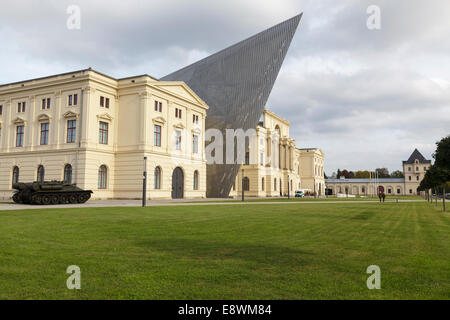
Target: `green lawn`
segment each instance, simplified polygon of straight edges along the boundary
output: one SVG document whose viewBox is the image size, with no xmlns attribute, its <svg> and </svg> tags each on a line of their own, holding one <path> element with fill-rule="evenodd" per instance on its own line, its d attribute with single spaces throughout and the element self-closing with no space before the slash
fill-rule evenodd
<svg viewBox="0 0 450 320">
<path fill-rule="evenodd" d="M 251 197 L 245 197 L 245 202 L 262 202 L 285 201 L 300 201 L 304 202 L 313 201 L 375 201 L 379 202 L 378 196 L 367 196 L 345 197 L 341 197 L 331 196 L 318 198 L 310 197 L 296 197 L 292 196 L 288 199 L 287 197 L 267 197 L 263 198 Z M 400 195 L 398 196 L 387 196 L 384 200 L 388 202 L 390 201 L 403 200 L 421 200 L 425 201 L 424 197 L 418 196 L 406 196 Z M 242 201 L 239 195 L 235 199 L 215 200 L 200 200 L 186 201 L 189 203 L 206 203 L 229 202 L 240 202 Z"/>
<path fill-rule="evenodd" d="M 12 211 L 0 211 L 0 299 L 450 299 L 450 214 L 424 202 L 382 204 L 375 203 L 306 204 L 284 206 L 270 205 L 187 206 L 171 207 L 63 209 Z M 81 290 L 67 290 L 65 269 L 70 265 L 78 265 L 82 271 Z M 368 290 L 366 286 L 366 267 L 377 264 L 381 269 L 381 290 Z"/>
</svg>

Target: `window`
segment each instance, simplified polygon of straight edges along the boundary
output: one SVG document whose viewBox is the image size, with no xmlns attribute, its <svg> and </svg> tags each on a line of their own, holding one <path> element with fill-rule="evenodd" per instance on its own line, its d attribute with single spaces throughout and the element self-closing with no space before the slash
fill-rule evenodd
<svg viewBox="0 0 450 320">
<path fill-rule="evenodd" d="M 249 165 L 250 163 L 250 156 L 249 151 L 246 151 L 245 156 L 245 165 Z"/>
<path fill-rule="evenodd" d="M 193 115 L 193 122 L 194 124 L 198 124 L 199 117 L 197 116 L 199 115 Z"/>
<path fill-rule="evenodd" d="M 365 187 L 362 187 L 362 192 L 364 195 L 365 191 Z"/>
<path fill-rule="evenodd" d="M 175 116 L 176 118 L 180 118 L 181 120 L 182 116 L 182 111 L 181 109 L 175 108 Z"/>
<path fill-rule="evenodd" d="M 416 180 L 419 181 L 419 176 L 416 176 Z"/>
<path fill-rule="evenodd" d="M 2 115 L 3 106 L 1 104 L 0 107 L 0 115 Z"/>
<path fill-rule="evenodd" d="M 37 171 L 37 181 L 40 182 L 44 182 L 45 172 L 44 166 L 43 165 L 39 165 Z"/>
<path fill-rule="evenodd" d="M 66 164 L 64 168 L 64 182 L 72 184 L 72 166 L 70 164 Z"/>
<path fill-rule="evenodd" d="M 408 171 L 411 171 L 411 167 L 408 167 Z"/>
<path fill-rule="evenodd" d="M 162 102 L 156 101 L 155 99 L 154 110 L 157 111 L 162 112 Z"/>
<path fill-rule="evenodd" d="M 41 103 L 42 110 L 49 109 L 50 107 L 51 99 L 49 98 L 43 98 L 42 101 L 42 105 Z"/>
<path fill-rule="evenodd" d="M 409 193 L 412 194 L 412 189 L 409 189 Z"/>
<path fill-rule="evenodd" d="M 290 184 L 290 190 L 293 191 L 293 182 L 291 179 Z M 319 190 L 320 190 L 320 189 L 319 188 Z"/>
<path fill-rule="evenodd" d="M 233 184 L 232 190 L 235 191 L 236 187 L 236 183 L 234 181 Z"/>
<path fill-rule="evenodd" d="M 49 125 L 49 123 L 41 123 L 41 127 L 40 142 L 41 145 L 47 145 L 48 143 Z"/>
<path fill-rule="evenodd" d="M 67 143 L 74 143 L 76 139 L 75 137 L 76 135 L 76 120 L 68 120 L 67 123 Z"/>
<path fill-rule="evenodd" d="M 262 151 L 260 154 L 260 165 L 264 165 L 264 154 Z"/>
<path fill-rule="evenodd" d="M 193 135 L 193 153 L 198 153 L 198 135 Z"/>
<path fill-rule="evenodd" d="M 69 106 L 76 105 L 77 105 L 78 99 L 77 100 L 78 95 L 76 94 L 72 94 L 74 95 L 69 95 L 68 98 L 68 104 Z"/>
<path fill-rule="evenodd" d="M 23 146 L 24 132 L 24 126 L 22 125 L 16 127 L 16 147 L 21 147 Z"/>
<path fill-rule="evenodd" d="M 411 176 L 409 176 L 409 181 L 411 181 Z"/>
<path fill-rule="evenodd" d="M 106 99 L 102 96 L 100 96 L 100 107 L 104 107 L 104 99 Z"/>
<path fill-rule="evenodd" d="M 392 189 L 390 188 L 388 188 L 388 194 L 391 194 L 392 193 Z"/>
<path fill-rule="evenodd" d="M 159 125 L 154 125 L 154 146 L 156 146 L 160 147 L 161 145 L 161 126 Z"/>
<path fill-rule="evenodd" d="M 244 191 L 249 191 L 250 183 L 249 179 L 248 177 L 244 177 L 243 182 L 243 187 Z"/>
<path fill-rule="evenodd" d="M 175 146 L 176 150 L 181 150 L 181 132 L 180 130 L 176 130 L 175 133 Z"/>
<path fill-rule="evenodd" d="M 262 191 L 264 191 L 265 185 L 265 180 L 266 179 L 262 178 Z"/>
<path fill-rule="evenodd" d="M 397 194 L 400 194 L 401 192 L 400 188 L 397 188 Z"/>
<path fill-rule="evenodd" d="M 106 189 L 107 187 L 107 168 L 105 165 L 101 165 L 98 172 L 98 189 Z"/>
<path fill-rule="evenodd" d="M 105 107 L 108 108 L 110 107 L 110 98 L 105 98 Z"/>
<path fill-rule="evenodd" d="M 155 169 L 154 174 L 154 189 L 161 189 L 161 169 L 158 165 Z"/>
<path fill-rule="evenodd" d="M 274 191 L 278 190 L 277 189 L 277 180 L 278 179 L 274 178 Z"/>
<path fill-rule="evenodd" d="M 16 165 L 13 169 L 12 182 L 12 184 L 18 183 L 19 181 L 19 169 Z"/>
<path fill-rule="evenodd" d="M 198 190 L 199 186 L 199 174 L 197 170 L 195 172 L 194 170 L 193 184 L 193 188 L 194 190 Z"/>
<path fill-rule="evenodd" d="M 25 112 L 26 110 L 26 102 L 19 102 L 18 105 L 18 113 Z"/>
<path fill-rule="evenodd" d="M 99 124 L 99 143 L 107 145 L 108 143 L 108 130 L 109 124 L 105 122 L 100 121 Z"/>
<path fill-rule="evenodd" d="M 419 167 L 417 165 L 416 170 L 417 171 L 419 171 Z"/>
<path fill-rule="evenodd" d="M 427 171 L 427 167 L 424 167 L 424 171 Z M 1 115 L 1 111 L 0 109 L 0 113 Z M 0 105 L 0 107 L 1 107 L 1 106 Z"/>
</svg>

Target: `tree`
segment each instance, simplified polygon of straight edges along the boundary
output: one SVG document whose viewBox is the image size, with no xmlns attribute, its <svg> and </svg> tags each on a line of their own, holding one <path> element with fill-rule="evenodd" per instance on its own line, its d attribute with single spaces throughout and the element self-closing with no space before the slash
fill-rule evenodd
<svg viewBox="0 0 450 320">
<path fill-rule="evenodd" d="M 419 191 L 423 191 L 427 190 L 432 189 L 442 188 L 443 198 L 443 205 L 444 211 L 446 210 L 445 205 L 445 195 L 446 185 L 449 180 L 450 182 L 450 170 L 447 170 L 444 168 L 439 167 L 434 164 L 428 169 L 425 175 L 418 188 Z"/>
<path fill-rule="evenodd" d="M 328 179 L 328 177 L 324 171 L 324 179 Z"/>
<path fill-rule="evenodd" d="M 341 170 L 339 168 L 337 171 L 337 177 L 336 175 L 337 179 L 339 179 L 342 174 Z"/>
<path fill-rule="evenodd" d="M 402 171 L 398 170 L 394 171 L 390 174 L 390 177 L 395 178 L 404 178 L 404 173 Z"/>
<path fill-rule="evenodd" d="M 349 171 L 349 177 L 350 179 L 355 178 L 355 173 L 353 171 Z"/>
<path fill-rule="evenodd" d="M 355 174 L 355 178 L 369 178 L 370 176 L 370 175 L 369 171 L 365 170 L 366 171 L 357 171 Z"/>
<path fill-rule="evenodd" d="M 375 172 L 378 173 L 378 178 L 389 178 L 390 176 L 389 172 L 387 168 L 377 168 Z"/>
<path fill-rule="evenodd" d="M 348 170 L 344 169 L 341 174 L 343 176 L 347 179 L 349 178 L 349 174 Z"/>
<path fill-rule="evenodd" d="M 437 142 L 437 144 L 436 142 L 437 148 L 433 156 L 435 160 L 435 165 L 444 169 L 449 170 L 450 170 L 450 135 Z"/>
</svg>

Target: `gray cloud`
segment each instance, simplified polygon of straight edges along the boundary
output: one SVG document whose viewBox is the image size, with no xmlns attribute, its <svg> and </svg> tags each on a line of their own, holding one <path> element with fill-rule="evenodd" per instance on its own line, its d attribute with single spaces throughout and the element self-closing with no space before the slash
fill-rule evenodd
<svg viewBox="0 0 450 320">
<path fill-rule="evenodd" d="M 113 1 L 99 0 L 19 1 L 0 3 L 0 37 L 2 41 L 0 53 L 0 82 L 4 83 L 89 67 L 117 77 L 146 73 L 159 77 L 204 57 L 303 11 L 304 15 L 267 106 L 291 122 L 291 134 L 296 140 L 299 147 L 316 146 L 322 148 L 326 154 L 326 171 L 329 175 L 338 168 L 365 169 L 386 166 L 393 170 L 400 168 L 401 162 L 417 147 L 429 158 L 434 149 L 434 142 L 449 133 L 450 113 L 450 42 L 450 3 L 436 0 L 426 1 L 389 0 L 307 1 L 213 1 L 191 0 Z M 371 31 L 366 28 L 367 7 L 372 4 L 380 6 L 382 30 Z M 67 8 L 71 3 L 81 7 L 81 30 L 66 29 Z"/>
</svg>

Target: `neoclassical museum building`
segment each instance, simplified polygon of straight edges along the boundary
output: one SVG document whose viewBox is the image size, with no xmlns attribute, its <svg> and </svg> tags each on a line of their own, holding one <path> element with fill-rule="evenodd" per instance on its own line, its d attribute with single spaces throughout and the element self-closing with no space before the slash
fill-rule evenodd
<svg viewBox="0 0 450 320">
<path fill-rule="evenodd" d="M 184 82 L 170 81 L 159 81 L 147 75 L 116 79 L 91 69 L 77 71 L 0 86 L 0 198 L 12 198 L 12 183 L 55 180 L 76 183 L 80 188 L 94 190 L 93 198 L 141 198 L 142 192 L 143 157 L 147 156 L 148 184 L 148 198 L 196 198 L 206 196 L 206 163 L 204 155 L 204 124 L 208 106 Z"/>
<path fill-rule="evenodd" d="M 318 196 L 325 195 L 324 164 L 324 152 L 318 148 L 309 148 L 297 149 L 295 140 L 289 136 L 290 122 L 265 108 L 262 118 L 256 129 L 256 138 L 251 143 L 246 153 L 245 162 L 235 179 L 230 195 L 237 197 L 242 194 L 242 188 L 246 196 L 263 197 L 270 197 L 285 196 L 289 194 L 293 196 L 296 190 L 302 189 Z"/>
<path fill-rule="evenodd" d="M 328 193 L 334 195 L 338 194 L 361 195 L 376 195 L 378 191 L 383 192 L 387 195 L 417 195 L 422 193 L 417 190 L 428 169 L 431 165 L 431 160 L 427 160 L 416 148 L 407 160 L 402 162 L 403 171 L 405 178 L 390 178 L 368 179 L 346 179 L 342 176 L 341 179 L 326 179 L 326 186 Z"/>
<path fill-rule="evenodd" d="M 147 156 L 147 199 L 193 198 L 205 198 L 207 189 L 205 147 L 205 121 L 209 106 L 182 81 L 161 81 L 147 75 L 116 79 L 89 68 L 82 70 L 8 84 L 0 85 L 0 199 L 10 199 L 13 193 L 12 183 L 17 182 L 48 181 L 54 180 L 73 183 L 83 189 L 94 191 L 92 199 L 138 199 L 142 197 L 143 158 Z M 261 157 L 256 164 L 244 164 L 247 196 L 280 196 L 288 194 L 288 183 L 291 192 L 303 188 L 320 195 L 324 194 L 325 186 L 323 167 L 325 154 L 319 149 L 297 149 L 294 141 L 289 135 L 290 122 L 265 109 L 260 124 L 256 127 L 257 138 L 253 139 L 246 158 L 269 156 L 276 151 L 279 156 L 275 163 L 263 164 Z M 229 196 L 240 196 L 242 178 L 239 174 Z M 280 138 L 276 150 L 271 150 L 267 142 L 275 131 Z"/>
</svg>

